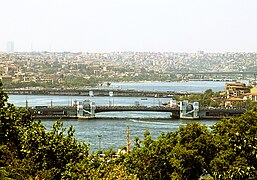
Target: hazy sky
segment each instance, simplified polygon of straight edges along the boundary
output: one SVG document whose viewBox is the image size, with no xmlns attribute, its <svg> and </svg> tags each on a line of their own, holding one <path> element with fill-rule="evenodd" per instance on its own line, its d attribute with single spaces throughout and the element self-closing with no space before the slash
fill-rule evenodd
<svg viewBox="0 0 257 180">
<path fill-rule="evenodd" d="M 174 52 L 194 52 L 198 50 L 202 50 L 210 52 L 241 51 L 246 51 L 257 52 L 257 0 L 0 0 L 0 51 L 6 51 L 6 43 L 11 40 L 14 41 L 15 51 L 31 51 L 31 49 L 38 51 L 44 50 L 59 51 L 76 51 L 99 52 L 122 51 L 150 51 L 161 52 L 165 51 Z"/>
</svg>

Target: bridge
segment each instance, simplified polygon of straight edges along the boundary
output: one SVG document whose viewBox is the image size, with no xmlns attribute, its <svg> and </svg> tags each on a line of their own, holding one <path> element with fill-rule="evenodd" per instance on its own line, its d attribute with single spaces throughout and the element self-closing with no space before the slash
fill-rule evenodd
<svg viewBox="0 0 257 180">
<path fill-rule="evenodd" d="M 95 113 L 103 112 L 118 111 L 146 111 L 163 112 L 174 112 L 179 111 L 179 108 L 171 108 L 167 106 L 136 106 L 96 106 L 95 109 Z"/>
<path fill-rule="evenodd" d="M 52 118 L 56 119 L 60 118 L 64 119 L 95 118 L 95 113 L 115 111 L 115 112 L 124 111 L 141 111 L 164 112 L 170 112 L 173 119 L 219 119 L 223 117 L 227 117 L 228 118 L 234 116 L 239 116 L 244 113 L 248 109 L 236 109 L 214 108 L 202 108 L 193 110 L 193 108 L 187 107 L 185 109 L 178 107 L 174 107 L 174 108 L 166 106 L 153 106 L 149 107 L 145 106 L 91 106 L 85 106 L 81 108 L 76 107 L 72 106 L 55 106 L 51 107 L 47 106 L 37 106 L 30 109 L 33 115 L 39 118 L 46 119 L 52 119 Z"/>
<path fill-rule="evenodd" d="M 78 107 L 72 106 L 52 106 L 54 107 L 48 106 L 37 106 L 30 108 L 31 111 L 33 115 L 37 117 L 46 119 L 51 117 L 54 118 L 66 118 L 71 117 L 72 119 L 76 117 L 79 118 L 95 117 L 96 112 L 97 113 L 104 112 L 108 112 L 115 111 L 113 112 L 126 111 L 141 111 L 162 112 L 169 112 L 173 114 L 175 116 L 179 117 L 179 108 L 172 108 L 165 106 L 153 106 L 149 107 L 145 106 L 95 106 L 88 105 L 84 106 L 76 106 Z"/>
<path fill-rule="evenodd" d="M 127 106 L 95 106 L 91 104 L 90 105 L 86 105 L 79 107 L 78 105 L 78 115 L 81 116 L 89 115 L 91 116 L 95 116 L 96 113 L 105 112 L 111 112 L 128 111 L 142 111 L 161 112 L 169 112 L 175 116 L 179 117 L 179 108 L 173 108 L 166 106 Z"/>
<path fill-rule="evenodd" d="M 172 107 L 168 106 L 137 106 L 139 105 L 133 106 L 95 106 L 95 104 L 91 102 L 83 106 L 77 107 L 78 113 L 78 115 L 83 116 L 87 115 L 88 114 L 94 117 L 96 113 L 105 112 L 116 111 L 114 112 L 125 111 L 142 111 L 163 112 L 170 112 L 171 117 L 174 118 L 179 119 L 177 118 L 184 119 L 219 119 L 223 117 L 226 117 L 239 116 L 244 113 L 247 109 L 237 109 L 215 108 L 201 108 L 200 110 L 199 103 L 200 102 L 196 102 L 190 103 L 186 100 L 179 102 L 179 106 Z"/>
<path fill-rule="evenodd" d="M 237 74 L 244 75 L 255 75 L 256 77 L 257 73 L 256 71 L 248 71 L 242 72 L 238 71 L 236 72 L 178 72 L 174 74 L 176 74 L 189 75 L 187 74 L 198 75 L 239 75 Z"/>
<path fill-rule="evenodd" d="M 169 97 L 175 95 L 186 96 L 192 94 L 196 94 L 198 93 L 186 92 L 165 91 L 159 91 L 151 90 L 153 91 L 136 90 L 110 89 L 91 88 L 85 89 L 58 89 L 47 88 L 43 89 L 5 89 L 6 94 L 21 95 L 52 95 L 73 96 L 110 96 L 110 91 L 112 95 L 112 96 L 119 97 Z"/>
<path fill-rule="evenodd" d="M 246 71 L 242 72 L 238 71 L 237 72 L 233 71 L 234 72 L 177 72 L 173 74 L 180 75 L 183 77 L 184 80 L 185 76 L 190 75 L 194 75 L 196 77 L 201 77 L 199 78 L 204 79 L 204 77 L 208 76 L 212 77 L 213 76 L 221 76 L 225 75 L 230 76 L 238 75 L 242 75 L 243 79 L 248 75 L 252 75 L 256 81 L 257 75 L 257 71 Z"/>
</svg>

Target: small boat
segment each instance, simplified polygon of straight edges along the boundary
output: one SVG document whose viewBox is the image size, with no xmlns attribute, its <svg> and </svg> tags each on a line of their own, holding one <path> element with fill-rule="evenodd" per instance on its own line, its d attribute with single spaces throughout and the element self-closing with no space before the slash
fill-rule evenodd
<svg viewBox="0 0 257 180">
<path fill-rule="evenodd" d="M 141 100 L 149 100 L 146 98 L 141 98 Z"/>
<path fill-rule="evenodd" d="M 169 102 L 162 102 L 162 105 L 169 105 L 171 103 Z"/>
</svg>

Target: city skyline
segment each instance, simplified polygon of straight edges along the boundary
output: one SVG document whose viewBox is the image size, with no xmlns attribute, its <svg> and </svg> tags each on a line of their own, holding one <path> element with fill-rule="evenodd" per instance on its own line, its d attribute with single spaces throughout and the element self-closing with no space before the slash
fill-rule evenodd
<svg viewBox="0 0 257 180">
<path fill-rule="evenodd" d="M 84 52 L 112 52 L 116 51 L 157 52 L 194 52 L 201 50 L 208 52 L 256 52 L 257 28 L 257 14 L 255 10 L 257 6 L 257 2 L 253 0 L 244 1 L 240 0 L 218 0 L 214 1 L 199 0 L 191 1 L 187 0 L 159 1 L 152 0 L 148 1 L 144 0 L 138 1 L 133 0 L 127 1 L 110 0 L 106 1 L 100 0 L 90 1 L 74 0 L 37 1 L 27 0 L 22 1 L 14 0 L 2 2 L 2 10 L 0 13 L 0 20 L 2 23 L 0 37 L 0 51 L 6 51 L 6 43 L 11 40 L 15 43 L 15 51 L 61 51 Z"/>
</svg>

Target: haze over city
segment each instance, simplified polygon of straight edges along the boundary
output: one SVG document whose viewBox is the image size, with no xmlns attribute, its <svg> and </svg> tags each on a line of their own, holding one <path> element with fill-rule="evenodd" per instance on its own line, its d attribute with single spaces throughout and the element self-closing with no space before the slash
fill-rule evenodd
<svg viewBox="0 0 257 180">
<path fill-rule="evenodd" d="M 25 0 L 21 1 L 17 0 L 1 1 L 0 22 L 1 22 L 0 45 L 0 51 L 6 51 L 6 43 L 13 40 L 15 47 L 15 51 L 68 51 L 99 52 L 122 51 L 186 52 L 194 52 L 201 50 L 208 52 L 219 52 L 236 51 L 256 52 L 257 30 L 257 12 L 256 14 L 257 1 L 253 0 L 182 0 L 98 0 L 91 1 L 87 0 Z"/>
</svg>

